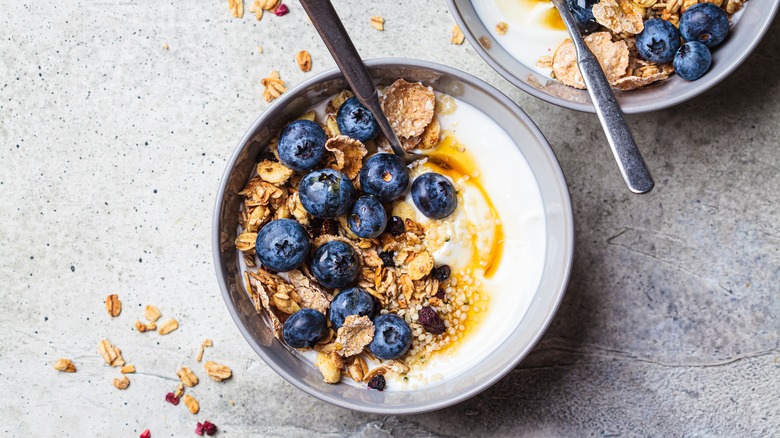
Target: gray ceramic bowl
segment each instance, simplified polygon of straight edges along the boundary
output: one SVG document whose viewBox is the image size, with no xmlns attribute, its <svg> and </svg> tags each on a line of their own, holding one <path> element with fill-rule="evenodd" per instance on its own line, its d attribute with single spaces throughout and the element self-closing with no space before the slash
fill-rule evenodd
<svg viewBox="0 0 780 438">
<path fill-rule="evenodd" d="M 466 399 L 489 387 L 517 365 L 540 338 L 553 317 L 563 296 L 571 266 L 573 247 L 573 220 L 567 186 L 556 159 L 543 135 L 526 114 L 512 101 L 488 84 L 456 69 L 428 62 L 403 59 L 377 59 L 366 62 L 372 75 L 378 84 L 388 85 L 397 78 L 418 81 L 472 104 L 500 124 L 515 141 L 531 168 L 540 186 L 547 226 L 547 251 L 542 279 L 528 310 L 502 345 L 472 370 L 446 382 L 421 390 L 402 392 L 378 392 L 355 387 L 345 383 L 330 385 L 323 382 L 320 372 L 311 365 L 301 360 L 274 338 L 270 329 L 257 313 L 243 286 L 234 241 L 237 234 L 237 214 L 242 201 L 238 193 L 246 183 L 259 155 L 267 143 L 286 123 L 300 115 L 304 110 L 347 87 L 340 72 L 332 70 L 316 76 L 284 94 L 255 121 L 228 162 L 217 199 L 213 223 L 213 249 L 217 278 L 230 313 L 243 336 L 259 356 L 282 377 L 304 391 L 322 400 L 357 411 L 392 414 L 424 412 L 442 408 Z"/>
<path fill-rule="evenodd" d="M 724 79 L 740 65 L 756 47 L 770 26 L 780 5 L 779 1 L 749 0 L 738 23 L 733 27 L 727 40 L 713 51 L 713 64 L 711 70 L 698 81 L 689 82 L 675 75 L 669 79 L 637 90 L 623 92 L 616 90 L 617 99 L 625 113 L 643 113 L 667 108 L 686 101 L 708 90 Z M 586 91 L 568 87 L 527 67 L 511 56 L 491 34 L 486 26 L 494 27 L 496 23 L 483 23 L 476 12 L 472 0 L 448 0 L 451 13 L 473 47 L 488 64 L 514 85 L 534 96 L 556 105 L 579 111 L 594 112 L 594 108 Z M 487 44 L 481 45 L 479 39 L 486 39 Z"/>
</svg>

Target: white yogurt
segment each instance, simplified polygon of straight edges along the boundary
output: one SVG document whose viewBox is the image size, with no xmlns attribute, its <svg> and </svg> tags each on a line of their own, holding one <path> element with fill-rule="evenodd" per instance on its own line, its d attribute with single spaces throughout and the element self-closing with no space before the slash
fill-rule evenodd
<svg viewBox="0 0 780 438">
<path fill-rule="evenodd" d="M 554 7 L 551 2 L 544 2 L 536 0 L 481 0 L 472 2 L 479 17 L 491 34 L 510 55 L 529 68 L 541 74 L 549 76 L 551 72 L 551 68 L 541 68 L 536 65 L 539 58 L 546 55 L 552 56 L 556 47 L 569 36 L 567 31 L 553 29 L 546 25 L 544 18 Z M 498 35 L 495 28 L 500 21 L 506 22 L 509 26 L 505 35 Z"/>
<path fill-rule="evenodd" d="M 483 289 L 489 297 L 487 312 L 480 314 L 481 323 L 455 348 L 433 356 L 423 371 L 410 373 L 407 382 L 393 381 L 386 390 L 415 389 L 440 383 L 467 371 L 498 347 L 504 341 L 524 315 L 540 282 L 545 258 L 546 230 L 542 200 L 537 183 L 528 164 L 508 134 L 490 118 L 473 106 L 456 99 L 457 109 L 453 114 L 438 115 L 442 129 L 453 133 L 459 143 L 465 146 L 479 168 L 481 185 L 488 194 L 500 218 L 504 235 L 503 252 L 499 264 L 490 278 L 481 278 Z M 456 222 L 478 224 L 489 210 L 480 199 L 482 194 L 468 187 L 465 192 L 467 208 L 459 212 L 463 206 L 459 206 L 454 215 L 463 214 L 468 217 L 457 218 Z M 456 267 L 463 259 L 468 260 L 471 249 L 463 250 L 453 239 L 441 249 L 433 254 L 437 264 L 446 263 Z M 451 244 L 449 258 L 442 255 Z M 417 217 L 423 223 L 422 214 Z M 493 233 L 485 233 L 488 239 Z"/>
<path fill-rule="evenodd" d="M 503 227 L 503 252 L 498 265 L 490 278 L 485 278 L 480 270 L 473 275 L 482 282 L 484 294 L 490 297 L 485 310 L 479 313 L 480 323 L 463 338 L 457 347 L 433 355 L 423 369 L 410 371 L 407 379 L 391 379 L 385 391 L 399 391 L 417 389 L 438 384 L 467 371 L 502 343 L 516 326 L 525 313 L 541 279 L 545 254 L 545 227 L 543 206 L 539 189 L 528 164 L 506 132 L 490 118 L 469 104 L 455 99 L 457 109 L 449 115 L 438 115 L 442 130 L 454 134 L 459 144 L 464 145 L 479 169 L 479 183 L 488 194 Z M 487 201 L 474 183 L 468 181 L 461 183 L 460 204 L 451 217 L 453 239 L 432 253 L 436 265 L 448 264 L 455 272 L 468 264 L 475 250 L 465 230 L 470 223 L 481 227 L 479 238 L 483 243 L 476 248 L 490 248 L 497 223 Z M 317 352 L 293 350 L 295 354 L 313 365 Z M 317 114 L 317 120 L 323 120 L 327 101 L 312 108 Z M 417 211 L 417 222 L 424 223 L 430 221 Z M 341 384 L 358 385 L 350 379 L 344 378 Z M 251 269 L 244 265 L 243 257 L 239 257 L 242 270 Z M 370 368 L 377 366 L 376 362 L 368 364 Z"/>
</svg>

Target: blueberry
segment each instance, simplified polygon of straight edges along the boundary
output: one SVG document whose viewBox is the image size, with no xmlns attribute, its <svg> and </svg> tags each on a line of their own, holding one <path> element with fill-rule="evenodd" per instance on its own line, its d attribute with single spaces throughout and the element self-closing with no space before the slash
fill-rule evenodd
<svg viewBox="0 0 780 438">
<path fill-rule="evenodd" d="M 417 208 L 426 216 L 433 219 L 441 219 L 450 215 L 455 209 L 457 205 L 457 199 L 454 186 L 447 178 L 440 174 L 432 172 L 428 172 L 423 174 L 416 178 L 412 184 L 411 192 L 413 201 Z"/>
<path fill-rule="evenodd" d="M 356 281 L 360 271 L 360 258 L 351 245 L 341 241 L 334 240 L 326 243 L 321 246 L 315 251 L 312 262 L 311 269 L 313 275 L 323 285 L 330 288 L 343 288 L 351 285 Z"/>
<path fill-rule="evenodd" d="M 398 199 L 407 189 L 409 182 L 409 178 L 408 169 L 401 158 L 393 154 L 385 153 L 379 153 L 369 158 L 360 171 L 360 179 L 361 189 L 365 192 L 375 196 L 384 202 L 389 202 Z"/>
<path fill-rule="evenodd" d="M 262 264 L 275 271 L 285 272 L 295 269 L 305 261 L 310 249 L 310 243 L 305 229 L 297 221 L 289 219 L 279 219 L 270 222 L 261 229 L 257 236 L 256 243 L 256 253 Z"/>
<path fill-rule="evenodd" d="M 288 345 L 294 348 L 314 347 L 327 333 L 327 321 L 324 315 L 315 309 L 307 308 L 303 308 L 290 316 L 285 322 L 283 328 L 283 338 Z"/>
<path fill-rule="evenodd" d="M 673 62 L 674 69 L 677 74 L 684 79 L 691 81 L 697 80 L 707 72 L 711 65 L 712 57 L 709 49 L 705 44 L 694 41 L 683 44 L 677 52 Z"/>
<path fill-rule="evenodd" d="M 355 201 L 347 218 L 347 222 L 350 229 L 353 233 L 359 237 L 366 238 L 373 238 L 379 236 L 385 228 L 387 223 L 387 217 L 384 207 L 376 198 L 369 196 L 362 196 Z"/>
<path fill-rule="evenodd" d="M 351 97 L 342 104 L 337 113 L 336 121 L 341 133 L 359 141 L 364 142 L 374 139 L 378 134 L 380 130 L 379 126 L 371 112 L 367 108 L 362 105 L 356 97 Z"/>
<path fill-rule="evenodd" d="M 353 204 L 356 192 L 352 182 L 341 172 L 331 169 L 324 169 L 310 172 L 301 179 L 299 186 L 299 197 L 304 208 L 315 217 L 329 219 L 344 215 Z"/>
<path fill-rule="evenodd" d="M 325 144 L 327 137 L 322 128 L 315 122 L 308 120 L 297 120 L 290 123 L 282 132 L 278 140 L 277 151 L 280 159 L 285 166 L 295 170 L 309 170 L 315 167 L 323 157 L 325 152 Z"/>
<path fill-rule="evenodd" d="M 601 0 L 567 0 L 568 7 L 577 21 L 581 32 L 586 33 L 590 33 L 598 29 L 599 25 L 595 19 L 592 10 L 593 5 L 597 4 Z"/>
<path fill-rule="evenodd" d="M 363 316 L 367 316 L 372 320 L 376 312 L 376 304 L 374 299 L 369 293 L 359 287 L 354 287 L 341 291 L 330 304 L 329 313 L 330 322 L 334 329 L 338 330 L 343 324 L 346 317 L 352 315 Z"/>
<path fill-rule="evenodd" d="M 368 347 L 372 354 L 381 359 L 386 360 L 395 359 L 406 353 L 411 344 L 411 330 L 405 321 L 400 317 L 394 314 L 386 314 L 378 316 L 374 319 L 375 333 L 374 337 Z"/>
<path fill-rule="evenodd" d="M 636 47 L 638 52 L 641 57 L 648 61 L 656 63 L 666 63 L 672 61 L 681 44 L 680 39 L 680 34 L 676 27 L 670 22 L 660 19 L 655 18 L 646 21 L 644 24 L 644 30 L 636 37 Z"/>
<path fill-rule="evenodd" d="M 686 41 L 691 42 L 695 41 L 703 44 L 710 48 L 714 47 L 721 43 L 726 37 L 729 31 L 729 21 L 727 13 L 720 7 L 710 3 L 700 3 L 692 6 L 685 10 L 680 19 L 679 26 L 680 33 Z"/>
</svg>

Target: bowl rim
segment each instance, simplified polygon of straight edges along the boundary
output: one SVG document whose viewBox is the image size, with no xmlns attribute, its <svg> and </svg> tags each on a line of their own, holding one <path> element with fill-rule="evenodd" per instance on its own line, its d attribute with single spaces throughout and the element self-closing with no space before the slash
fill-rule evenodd
<svg viewBox="0 0 780 438">
<path fill-rule="evenodd" d="M 714 87 L 736 70 L 755 49 L 768 31 L 772 24 L 780 6 L 780 2 L 770 3 L 771 10 L 756 33 L 751 33 L 752 37 L 746 49 L 733 58 L 726 68 L 718 74 L 705 76 L 701 85 L 686 92 L 680 93 L 669 99 L 655 103 L 630 105 L 620 104 L 624 114 L 638 114 L 662 110 L 675 106 L 700 95 Z M 551 95 L 528 84 L 498 63 L 482 46 L 465 23 L 457 4 L 457 0 L 447 0 L 450 12 L 459 27 L 473 48 L 486 63 L 510 83 L 531 95 L 542 100 L 560 107 L 587 113 L 595 113 L 595 109 L 591 102 L 581 103 L 573 102 Z"/>
<path fill-rule="evenodd" d="M 429 61 L 408 58 L 385 57 L 364 60 L 367 68 L 390 66 L 416 67 L 448 75 L 484 91 L 515 113 L 528 127 L 532 135 L 538 139 L 542 150 L 552 164 L 553 177 L 561 188 L 565 233 L 563 278 L 554 297 L 554 305 L 549 308 L 542 324 L 538 327 L 529 344 L 519 351 L 515 359 L 507 363 L 499 373 L 465 391 L 447 399 L 409 409 L 360 404 L 319 391 L 294 376 L 283 367 L 271 360 L 264 350 L 249 333 L 231 302 L 227 280 L 221 267 L 223 263 L 220 248 L 220 220 L 223 200 L 227 187 L 228 178 L 245 146 L 251 141 L 259 127 L 267 121 L 272 108 L 285 106 L 298 97 L 295 91 L 344 76 L 337 68 L 329 69 L 301 83 L 280 97 L 258 116 L 244 135 L 227 161 L 219 186 L 212 218 L 212 246 L 213 260 L 219 286 L 229 314 L 247 343 L 262 360 L 282 378 L 307 394 L 336 406 L 366 413 L 402 415 L 423 413 L 442 409 L 461 402 L 485 390 L 497 382 L 518 365 L 535 346 L 547 330 L 559 309 L 567 288 L 572 268 L 574 251 L 574 219 L 568 186 L 556 156 L 542 132 L 527 114 L 512 100 L 487 82 L 461 70 Z"/>
</svg>

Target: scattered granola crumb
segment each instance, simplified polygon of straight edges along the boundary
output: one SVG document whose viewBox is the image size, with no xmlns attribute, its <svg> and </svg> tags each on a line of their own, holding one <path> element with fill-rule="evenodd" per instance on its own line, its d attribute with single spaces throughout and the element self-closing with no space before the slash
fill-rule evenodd
<svg viewBox="0 0 780 438">
<path fill-rule="evenodd" d="M 301 71 L 305 72 L 309 72 L 312 67 L 312 62 L 311 55 L 306 50 L 302 50 L 298 52 L 296 57 L 296 61 Z"/>
<path fill-rule="evenodd" d="M 370 20 L 370 23 L 372 27 L 379 31 L 383 31 L 384 29 L 384 23 L 385 21 L 383 17 L 379 16 L 372 16 Z"/>
<path fill-rule="evenodd" d="M 507 33 L 508 29 L 508 25 L 506 22 L 500 21 L 496 26 L 496 33 L 499 35 L 504 35 Z"/>
<path fill-rule="evenodd" d="M 173 393 L 173 395 L 174 397 L 179 398 L 183 395 L 184 391 L 184 385 L 181 383 L 179 383 Z"/>
<path fill-rule="evenodd" d="M 169 50 L 170 48 L 168 44 L 163 42 L 162 47 L 165 50 Z"/>
<path fill-rule="evenodd" d="M 254 0 L 252 4 L 249 8 L 249 12 L 254 13 L 255 15 L 256 20 L 260 21 L 263 18 L 264 10 L 260 1 L 261 0 Z"/>
<path fill-rule="evenodd" d="M 280 17 L 285 15 L 289 12 L 289 8 L 284 4 L 280 4 L 274 11 L 275 15 Z"/>
<path fill-rule="evenodd" d="M 183 400 L 185 405 L 188 409 L 191 414 L 197 414 L 199 411 L 199 402 L 192 396 L 188 394 L 184 396 Z"/>
<path fill-rule="evenodd" d="M 481 46 L 482 45 L 485 49 L 489 50 L 490 49 L 492 45 L 490 40 L 487 36 L 483 36 L 478 39 L 478 40 Z"/>
<path fill-rule="evenodd" d="M 161 313 L 157 307 L 151 305 L 147 305 L 144 310 L 144 316 L 147 320 L 151 322 L 155 322 L 161 317 Z"/>
<path fill-rule="evenodd" d="M 257 48 L 257 50 L 259 54 L 263 54 L 264 53 L 264 49 L 262 45 L 258 45 Z"/>
<path fill-rule="evenodd" d="M 62 372 L 73 373 L 77 371 L 75 366 L 71 360 L 65 358 L 61 358 L 56 361 L 54 365 L 54 369 Z"/>
<path fill-rule="evenodd" d="M 244 13 L 244 5 L 243 0 L 228 0 L 228 6 L 234 18 L 242 18 Z"/>
<path fill-rule="evenodd" d="M 274 70 L 269 76 L 261 80 L 261 84 L 265 87 L 264 94 L 264 98 L 267 103 L 281 96 L 285 92 L 287 91 L 285 84 L 281 79 L 278 71 Z"/>
<path fill-rule="evenodd" d="M 198 384 L 198 378 L 190 368 L 186 367 L 182 367 L 181 369 L 177 371 L 177 375 L 182 383 L 183 384 L 188 387 L 193 387 Z"/>
<path fill-rule="evenodd" d="M 108 340 L 104 339 L 100 341 L 98 347 L 99 353 L 100 353 L 107 365 L 114 367 L 120 367 L 126 364 L 121 354 L 121 350 L 114 346 Z"/>
<path fill-rule="evenodd" d="M 114 378 L 112 383 L 117 389 L 122 390 L 126 389 L 129 386 L 130 382 L 128 377 L 127 376 L 123 376 L 120 380 L 119 378 Z"/>
<path fill-rule="evenodd" d="M 212 361 L 208 361 L 204 364 L 204 368 L 209 376 L 215 381 L 220 382 L 227 379 L 231 377 L 232 373 L 229 367 Z"/>
<path fill-rule="evenodd" d="M 154 322 L 150 322 L 146 324 L 145 324 L 140 321 L 136 321 L 135 324 L 135 328 L 137 331 L 142 333 L 148 331 L 153 331 L 157 328 L 155 323 Z"/>
<path fill-rule="evenodd" d="M 206 347 L 210 347 L 214 345 L 211 339 L 205 339 L 201 345 L 197 356 L 196 359 L 197 362 L 201 362 Z"/>
<path fill-rule="evenodd" d="M 123 374 L 135 373 L 136 371 L 135 366 L 131 364 L 132 365 L 126 365 L 120 368 L 120 372 Z"/>
<path fill-rule="evenodd" d="M 463 44 L 465 37 L 464 33 L 461 30 L 457 24 L 455 25 L 454 25 L 451 31 L 451 36 L 450 40 L 452 44 L 459 45 Z"/>
<path fill-rule="evenodd" d="M 172 332 L 177 329 L 179 327 L 178 323 L 176 319 L 171 318 L 161 325 L 158 331 L 159 335 L 166 335 Z"/>
<path fill-rule="evenodd" d="M 111 294 L 106 297 L 105 301 L 105 305 L 108 312 L 111 317 L 117 317 L 121 312 L 122 306 L 121 302 L 118 298 L 117 294 Z"/>
</svg>

